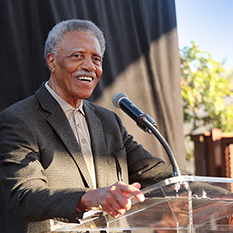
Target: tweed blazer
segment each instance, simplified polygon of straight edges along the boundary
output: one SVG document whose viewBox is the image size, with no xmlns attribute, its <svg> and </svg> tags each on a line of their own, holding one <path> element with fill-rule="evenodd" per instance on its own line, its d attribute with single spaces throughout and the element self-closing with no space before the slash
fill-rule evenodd
<svg viewBox="0 0 233 233">
<path fill-rule="evenodd" d="M 13 233 L 50 231 L 49 219 L 65 219 L 70 222 L 77 222 L 75 215 L 76 206 L 83 193 L 90 188 L 94 187 L 78 143 L 64 113 L 59 105 L 42 84 L 34 95 L 11 106 L 0 113 L 0 178 L 5 187 L 8 200 L 6 214 L 7 232 Z M 116 114 L 91 102 L 84 100 L 84 109 L 90 133 L 97 183 L 97 187 L 105 187 L 113 184 L 122 178 L 125 183 L 140 182 L 144 187 L 166 178 L 172 176 L 172 170 L 170 166 L 165 165 L 161 159 L 154 157 L 141 146 L 134 141 L 132 136 L 128 134 L 125 128 Z"/>
</svg>

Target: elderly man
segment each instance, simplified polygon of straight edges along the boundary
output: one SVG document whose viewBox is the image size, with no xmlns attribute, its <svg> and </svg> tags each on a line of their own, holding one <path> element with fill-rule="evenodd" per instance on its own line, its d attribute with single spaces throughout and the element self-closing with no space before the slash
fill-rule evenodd
<svg viewBox="0 0 233 233">
<path fill-rule="evenodd" d="M 7 232 L 12 233 L 50 231 L 50 219 L 57 219 L 68 222 L 77 222 L 82 216 L 83 212 L 99 206 L 113 217 L 117 217 L 131 208 L 131 202 L 127 195 L 131 194 L 139 201 L 144 201 L 144 196 L 140 190 L 140 186 L 144 187 L 173 175 L 172 169 L 160 159 L 154 157 L 141 146 L 134 141 L 132 136 L 128 134 L 117 115 L 110 111 L 84 99 L 89 98 L 97 84 L 102 73 L 102 61 L 105 48 L 105 40 L 102 32 L 94 23 L 84 20 L 68 20 L 59 23 L 51 30 L 46 41 L 44 54 L 50 73 L 49 81 L 42 84 L 34 95 L 9 107 L 0 114 L 0 178 L 5 186 L 8 199 L 6 215 Z"/>
</svg>

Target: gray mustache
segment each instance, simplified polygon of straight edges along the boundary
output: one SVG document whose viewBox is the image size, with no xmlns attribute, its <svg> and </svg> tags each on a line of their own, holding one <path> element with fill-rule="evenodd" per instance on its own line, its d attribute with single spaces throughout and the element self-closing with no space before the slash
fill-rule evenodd
<svg viewBox="0 0 233 233">
<path fill-rule="evenodd" d="M 75 73 L 75 76 L 90 76 L 94 78 L 96 77 L 96 74 L 94 72 L 82 71 L 77 71 L 79 72 Z"/>
</svg>

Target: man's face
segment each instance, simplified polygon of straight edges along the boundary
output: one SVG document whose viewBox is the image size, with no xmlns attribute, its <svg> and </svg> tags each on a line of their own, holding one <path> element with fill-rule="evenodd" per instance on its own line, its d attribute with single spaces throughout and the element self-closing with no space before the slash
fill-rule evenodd
<svg viewBox="0 0 233 233">
<path fill-rule="evenodd" d="M 50 87 L 60 96 L 71 105 L 74 107 L 78 107 L 82 99 L 87 98 L 91 95 L 98 82 L 100 77 L 102 73 L 102 55 L 100 45 L 97 39 L 94 35 L 88 35 L 87 33 L 74 31 L 75 32 L 68 32 L 64 37 L 59 46 L 57 50 L 57 55 L 49 54 L 47 56 L 48 65 L 51 71 L 51 74 L 49 82 Z"/>
</svg>

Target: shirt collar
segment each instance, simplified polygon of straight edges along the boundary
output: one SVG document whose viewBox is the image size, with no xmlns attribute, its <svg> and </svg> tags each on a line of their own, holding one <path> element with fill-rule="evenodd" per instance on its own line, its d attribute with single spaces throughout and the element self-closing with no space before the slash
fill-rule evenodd
<svg viewBox="0 0 233 233">
<path fill-rule="evenodd" d="M 65 113 L 66 112 L 72 110 L 72 111 L 77 110 L 79 110 L 84 117 L 85 115 L 85 113 L 83 109 L 83 99 L 81 102 L 79 106 L 80 107 L 75 108 L 73 107 L 69 104 L 62 98 L 48 85 L 48 80 L 45 84 L 46 89 L 49 91 L 49 92 L 59 104 Z"/>
</svg>

